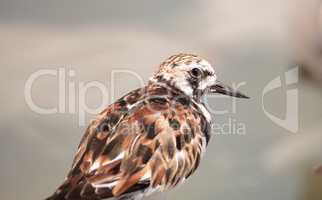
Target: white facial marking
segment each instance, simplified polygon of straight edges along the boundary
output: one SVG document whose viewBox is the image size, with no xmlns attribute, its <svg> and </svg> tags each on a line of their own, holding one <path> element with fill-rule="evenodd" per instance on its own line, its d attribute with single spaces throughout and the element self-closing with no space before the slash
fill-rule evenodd
<svg viewBox="0 0 322 200">
<path fill-rule="evenodd" d="M 189 95 L 189 96 L 193 94 L 193 89 L 192 89 L 190 84 L 186 79 L 186 77 L 180 76 L 181 77 L 177 77 L 175 80 L 175 83 L 174 83 L 176 87 L 183 91 L 185 94 Z"/>
<path fill-rule="evenodd" d="M 202 90 L 203 91 L 208 87 L 211 85 L 215 84 L 216 80 L 215 71 L 212 67 L 209 62 L 203 59 L 198 61 L 198 59 L 193 59 L 189 62 L 179 62 L 174 66 L 171 65 L 167 66 L 161 71 L 162 79 L 166 81 L 189 96 L 193 96 L 194 94 L 194 89 Z M 200 80 L 198 84 L 196 86 L 192 86 L 191 83 L 191 72 L 193 68 L 198 68 L 202 71 L 204 72 L 208 72 L 208 76 L 204 77 L 203 75 L 203 80 Z M 159 82 L 157 81 L 159 80 L 154 77 L 151 79 L 149 79 L 153 82 Z"/>
<path fill-rule="evenodd" d="M 210 76 L 200 82 L 199 85 L 198 89 L 203 90 L 207 88 L 207 87 L 215 84 L 216 82 L 216 76 L 214 75 L 212 76 Z"/>
<path fill-rule="evenodd" d="M 201 60 L 199 63 L 199 65 L 201 65 L 203 69 L 209 71 L 214 74 L 215 74 L 215 72 L 213 68 L 209 62 L 205 60 Z"/>
<path fill-rule="evenodd" d="M 201 60 L 199 63 L 193 62 L 192 63 L 188 65 L 184 64 L 181 64 L 178 66 L 176 68 L 183 71 L 190 71 L 194 68 L 198 68 L 202 71 L 208 71 L 212 74 L 216 74 L 214 70 L 210 64 L 210 63 L 205 60 Z M 189 83 L 182 77 L 178 77 L 174 80 L 176 81 L 176 86 L 184 91 L 189 94 L 191 94 L 194 92 L 193 91 Z M 200 82 L 199 85 L 198 89 L 203 90 L 207 88 L 209 86 L 215 84 L 216 78 L 216 76 L 214 75 L 212 76 L 210 76 Z"/>
</svg>

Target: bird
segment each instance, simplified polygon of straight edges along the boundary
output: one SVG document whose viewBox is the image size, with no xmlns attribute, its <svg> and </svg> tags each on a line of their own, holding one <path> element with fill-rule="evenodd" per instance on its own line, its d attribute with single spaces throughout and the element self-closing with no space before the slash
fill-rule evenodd
<svg viewBox="0 0 322 200">
<path fill-rule="evenodd" d="M 248 98 L 248 97 L 217 80 L 215 70 L 208 61 L 195 54 L 179 53 L 168 58 L 160 64 L 159 68 L 149 80 L 145 86 L 132 91 L 117 100 L 97 115 L 89 124 L 80 142 L 70 170 L 65 180 L 52 195 L 45 200 L 99 200 L 103 199 L 120 200 L 139 200 L 153 193 L 167 191 L 181 184 L 195 172 L 199 165 L 211 137 L 211 130 L 212 120 L 211 115 L 204 103 L 203 96 L 207 94 L 221 94 L 239 98 Z"/>
</svg>

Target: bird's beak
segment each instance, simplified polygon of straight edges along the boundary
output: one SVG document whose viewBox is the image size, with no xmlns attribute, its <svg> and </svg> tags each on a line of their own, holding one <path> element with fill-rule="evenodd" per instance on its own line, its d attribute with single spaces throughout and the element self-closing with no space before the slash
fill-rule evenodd
<svg viewBox="0 0 322 200">
<path fill-rule="evenodd" d="M 241 98 L 246 98 L 248 99 L 249 97 L 243 94 L 238 91 L 235 90 L 229 86 L 226 85 L 218 81 L 217 80 L 215 84 L 210 86 L 209 89 L 209 93 L 217 93 L 234 97 Z"/>
</svg>

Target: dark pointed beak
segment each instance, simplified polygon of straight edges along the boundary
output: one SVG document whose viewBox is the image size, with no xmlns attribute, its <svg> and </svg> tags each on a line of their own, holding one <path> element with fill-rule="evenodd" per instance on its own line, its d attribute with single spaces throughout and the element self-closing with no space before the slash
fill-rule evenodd
<svg viewBox="0 0 322 200">
<path fill-rule="evenodd" d="M 226 85 L 218 81 L 217 82 L 217 83 L 209 87 L 209 93 L 217 93 L 234 97 L 241 98 L 246 98 L 248 99 L 249 97 L 236 90 L 235 90 L 229 86 Z"/>
</svg>

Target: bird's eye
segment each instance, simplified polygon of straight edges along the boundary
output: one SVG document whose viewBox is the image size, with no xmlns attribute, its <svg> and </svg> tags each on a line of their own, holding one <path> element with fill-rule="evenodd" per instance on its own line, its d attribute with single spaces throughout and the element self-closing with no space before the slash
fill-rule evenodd
<svg viewBox="0 0 322 200">
<path fill-rule="evenodd" d="M 195 78 L 200 78 L 202 74 L 202 71 L 198 68 L 193 68 L 191 71 L 191 75 Z"/>
</svg>

